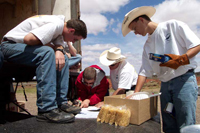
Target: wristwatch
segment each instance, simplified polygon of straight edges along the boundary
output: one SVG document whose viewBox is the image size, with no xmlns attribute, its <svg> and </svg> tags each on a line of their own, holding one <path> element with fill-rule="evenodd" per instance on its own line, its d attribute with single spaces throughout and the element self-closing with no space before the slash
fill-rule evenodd
<svg viewBox="0 0 200 133">
<path fill-rule="evenodd" d="M 61 51 L 65 56 L 65 52 L 64 49 L 56 49 L 56 51 Z"/>
</svg>

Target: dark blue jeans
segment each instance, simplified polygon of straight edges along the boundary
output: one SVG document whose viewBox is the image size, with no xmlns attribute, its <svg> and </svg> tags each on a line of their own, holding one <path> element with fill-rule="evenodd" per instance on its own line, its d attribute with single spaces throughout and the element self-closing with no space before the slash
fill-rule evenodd
<svg viewBox="0 0 200 133">
<path fill-rule="evenodd" d="M 194 72 L 187 72 L 186 74 L 182 75 L 171 80 L 167 82 L 162 82 L 161 85 L 161 108 L 163 123 L 163 131 L 166 133 L 179 133 L 181 128 L 185 127 L 183 126 L 191 125 L 195 124 L 196 120 L 196 103 L 198 96 L 198 88 L 196 78 Z M 174 108 L 174 112 L 172 115 L 168 113 L 167 114 L 164 110 L 168 102 L 174 103 L 173 104 Z"/>
<path fill-rule="evenodd" d="M 3 42 L 1 45 L 1 50 L 4 56 L 4 59 L 10 62 L 27 65 L 28 66 L 35 66 L 36 68 L 37 88 L 37 102 L 38 110 L 39 112 L 43 112 L 51 110 L 57 108 L 57 106 L 67 102 L 68 85 L 69 79 L 69 71 L 68 58 L 65 54 L 65 65 L 61 71 L 56 71 L 55 53 L 53 49 L 47 46 L 29 46 L 25 44 L 21 43 L 15 43 Z"/>
</svg>

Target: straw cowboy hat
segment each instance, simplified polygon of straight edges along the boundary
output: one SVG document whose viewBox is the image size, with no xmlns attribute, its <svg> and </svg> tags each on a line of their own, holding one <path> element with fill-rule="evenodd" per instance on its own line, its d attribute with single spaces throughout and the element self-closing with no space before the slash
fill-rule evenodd
<svg viewBox="0 0 200 133">
<path fill-rule="evenodd" d="M 153 16 L 156 11 L 157 10 L 153 7 L 149 6 L 143 6 L 141 7 L 135 8 L 127 13 L 124 18 L 122 25 L 122 33 L 124 37 L 131 31 L 128 27 L 131 22 L 136 18 L 142 15 L 146 15 L 150 18 Z"/>
<path fill-rule="evenodd" d="M 126 57 L 122 55 L 121 54 L 121 50 L 119 48 L 115 47 L 111 48 L 110 50 L 106 50 L 100 55 L 99 59 L 102 64 L 106 66 L 110 66 L 111 65 L 119 62 L 125 59 L 126 59 Z"/>
</svg>

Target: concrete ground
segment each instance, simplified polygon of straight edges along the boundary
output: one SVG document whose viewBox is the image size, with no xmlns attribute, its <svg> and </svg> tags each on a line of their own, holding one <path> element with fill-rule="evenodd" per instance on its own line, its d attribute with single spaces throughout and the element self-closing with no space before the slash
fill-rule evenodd
<svg viewBox="0 0 200 133">
<path fill-rule="evenodd" d="M 34 93 L 26 93 L 28 101 L 25 103 L 25 108 L 33 115 L 37 115 L 37 111 L 36 100 L 36 94 Z M 196 124 L 200 124 L 200 96 L 198 96 L 197 104 L 196 115 Z M 17 93 L 17 96 L 16 97 L 18 101 L 25 101 L 25 98 L 23 93 Z M 160 104 L 158 101 L 158 113 L 160 109 Z"/>
</svg>

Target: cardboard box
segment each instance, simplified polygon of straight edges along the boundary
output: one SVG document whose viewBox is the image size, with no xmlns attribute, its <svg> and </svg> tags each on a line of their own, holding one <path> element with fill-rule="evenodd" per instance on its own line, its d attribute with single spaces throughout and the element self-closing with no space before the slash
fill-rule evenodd
<svg viewBox="0 0 200 133">
<path fill-rule="evenodd" d="M 6 104 L 6 110 L 16 112 L 23 112 L 23 110 L 13 103 L 11 102 L 8 104 Z M 21 107 L 25 109 L 25 101 L 18 101 L 17 104 Z"/>
<path fill-rule="evenodd" d="M 104 104 L 109 104 L 115 106 L 121 106 L 125 105 L 131 110 L 131 114 L 130 123 L 133 124 L 139 125 L 148 120 L 156 115 L 157 115 L 157 104 L 158 96 L 151 97 L 146 99 L 140 100 L 123 99 L 126 95 L 124 94 L 122 95 L 108 96 L 104 98 Z"/>
</svg>

